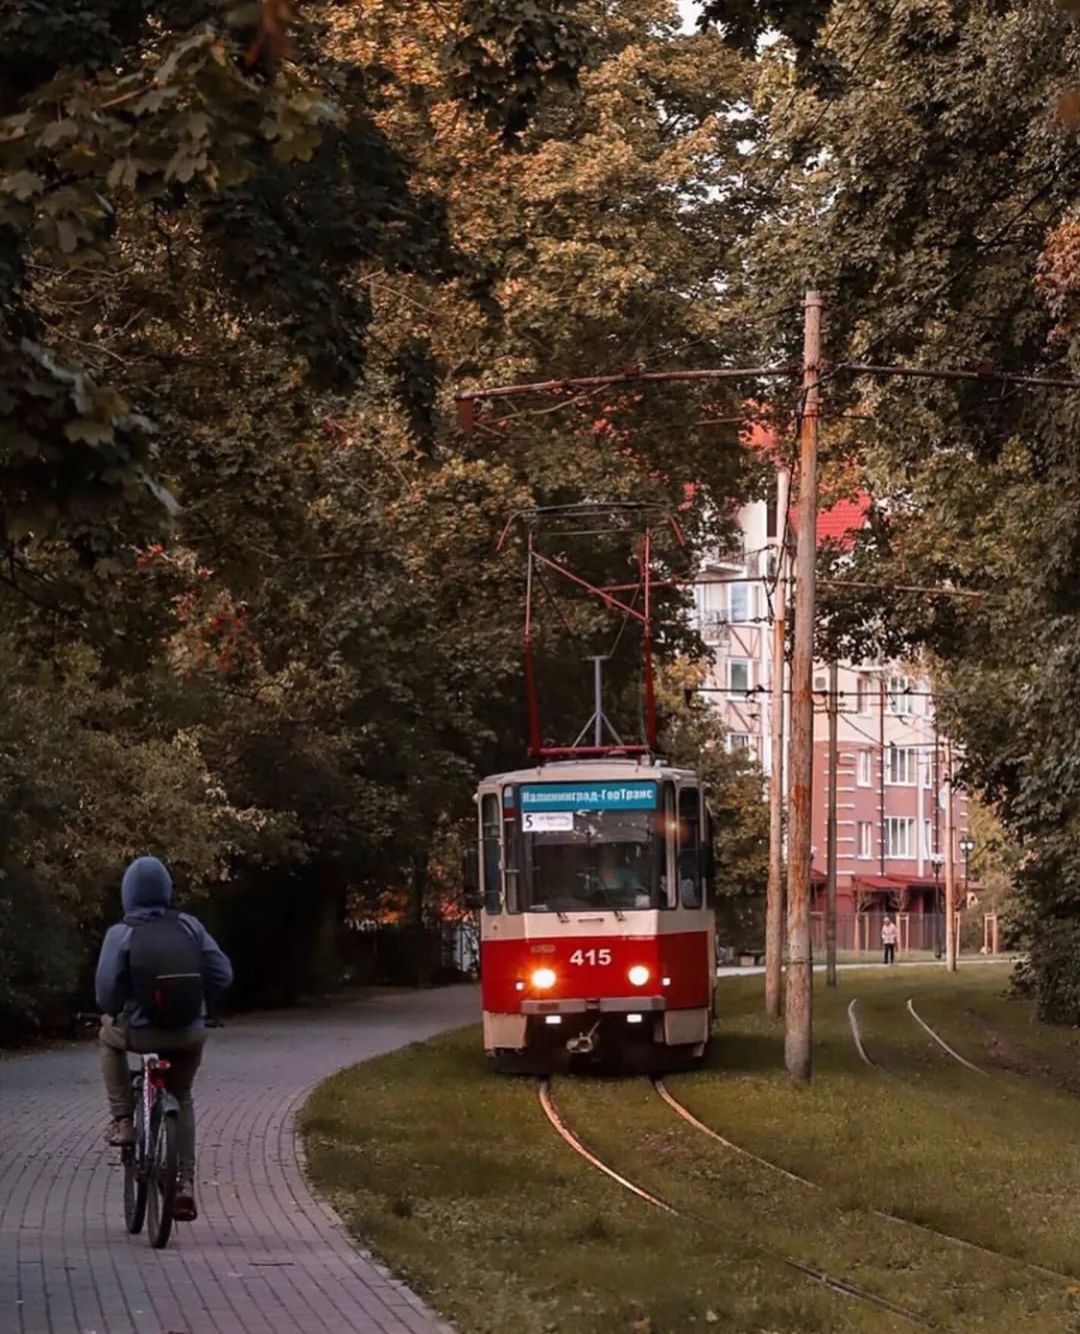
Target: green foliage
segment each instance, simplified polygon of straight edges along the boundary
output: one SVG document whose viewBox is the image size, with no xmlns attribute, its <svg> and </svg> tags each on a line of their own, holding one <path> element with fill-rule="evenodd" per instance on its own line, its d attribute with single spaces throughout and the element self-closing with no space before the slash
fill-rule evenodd
<svg viewBox="0 0 1080 1334">
<path fill-rule="evenodd" d="M 521 535 L 496 551 L 508 515 L 529 505 L 595 496 L 650 498 L 676 509 L 695 483 L 699 504 L 679 514 L 688 547 L 664 547 L 672 573 L 686 573 L 753 480 L 737 441 L 701 419 L 732 414 L 733 394 L 620 392 L 482 410 L 471 438 L 457 433 L 452 394 L 468 385 L 646 363 L 697 365 L 740 354 L 718 294 L 737 215 L 718 189 L 740 150 L 730 110 L 748 91 L 743 63 L 713 35 L 682 36 L 667 0 L 543 6 L 308 5 L 288 37 L 229 7 L 94 0 L 48 18 L 32 0 L 13 0 L 0 18 L 16 52 L 0 140 L 0 333 L 18 353 L 0 369 L 0 590 L 4 594 L 10 787 L 0 789 L 0 817 L 8 820 L 0 867 L 30 874 L 38 893 L 92 950 L 128 856 L 156 851 L 239 958 L 242 991 L 287 999 L 341 975 L 335 957 L 345 911 L 403 911 L 414 928 L 452 910 L 457 861 L 477 774 L 521 761 L 526 731 L 520 679 Z M 550 733 L 572 739 L 588 712 L 584 646 L 611 642 L 619 624 L 579 604 L 547 611 L 540 645 Z M 637 727 L 639 644 L 627 631 L 611 670 L 612 699 Z M 681 594 L 667 589 L 658 605 L 661 656 L 691 651 Z M 630 548 L 584 546 L 585 570 L 614 582 L 625 579 Z"/>
<path fill-rule="evenodd" d="M 770 114 L 770 151 L 754 172 L 778 182 L 746 257 L 757 290 L 794 295 L 809 279 L 829 294 L 826 358 L 1076 375 L 1078 347 L 1073 319 L 1077 267 L 1073 228 L 1080 175 L 1071 102 L 1078 33 L 1066 10 L 1044 3 L 934 5 L 838 0 L 818 37 L 818 54 L 847 72 L 837 87 L 827 89 L 787 78 L 784 50 L 761 55 L 758 110 Z M 875 588 L 842 588 L 827 596 L 823 651 L 863 656 L 927 653 L 940 680 L 942 724 L 962 743 L 964 778 L 997 809 L 1020 865 L 1020 917 L 1044 1016 L 1075 1014 L 1072 985 L 1055 937 L 1067 942 L 1080 900 L 1080 776 L 1076 756 L 1078 634 L 1078 395 L 1035 390 L 1012 392 L 992 383 L 860 380 L 830 378 L 824 456 L 833 464 L 850 463 L 883 505 L 851 555 L 830 554 L 823 565 L 835 578 L 863 580 Z M 952 586 L 967 596 L 907 591 Z"/>
<path fill-rule="evenodd" d="M 482 112 L 488 125 L 499 132 L 506 141 L 513 142 L 533 120 L 546 89 L 553 82 L 572 84 L 584 60 L 588 45 L 586 20 L 576 0 L 557 0 L 546 8 L 530 0 L 466 0 L 462 7 L 463 29 L 452 42 L 452 84 L 470 106 Z"/>
<path fill-rule="evenodd" d="M 695 769 L 701 777 L 714 819 L 717 894 L 720 899 L 745 901 L 738 905 L 717 905 L 726 916 L 749 912 L 751 918 L 767 884 L 769 819 L 764 776 L 760 764 L 744 751 L 727 751 L 725 731 L 715 712 L 690 691 L 700 682 L 701 668 L 685 661 L 675 664 L 666 674 L 659 698 L 666 711 L 665 746 L 673 762 Z"/>
<path fill-rule="evenodd" d="M 1032 927 L 1028 942 L 1028 955 L 1024 962 L 1019 981 L 1021 990 L 1034 1001 L 1039 1018 L 1046 1022 L 1076 1027 L 1080 1021 L 1080 924 L 1075 917 L 1059 918 L 1043 916 Z"/>
</svg>

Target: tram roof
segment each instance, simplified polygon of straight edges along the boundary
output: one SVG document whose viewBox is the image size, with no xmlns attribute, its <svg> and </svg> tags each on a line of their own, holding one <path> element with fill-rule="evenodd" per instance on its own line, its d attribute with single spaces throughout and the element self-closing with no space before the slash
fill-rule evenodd
<svg viewBox="0 0 1080 1334">
<path fill-rule="evenodd" d="M 561 782 L 581 780 L 616 781 L 629 779 L 633 781 L 656 780 L 666 778 L 698 778 L 693 770 L 671 766 L 657 759 L 609 757 L 592 759 L 550 762 L 532 767 L 485 776 L 481 783 L 528 783 Z"/>
</svg>

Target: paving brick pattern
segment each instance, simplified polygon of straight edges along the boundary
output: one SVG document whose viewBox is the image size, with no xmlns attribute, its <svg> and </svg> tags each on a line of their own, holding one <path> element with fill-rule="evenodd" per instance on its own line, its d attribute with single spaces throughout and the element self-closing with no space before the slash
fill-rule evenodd
<svg viewBox="0 0 1080 1334">
<path fill-rule="evenodd" d="M 103 1145 L 106 1110 L 93 1042 L 0 1061 L 0 1334 L 341 1334 L 445 1334 L 448 1330 L 411 1291 L 351 1244 L 337 1216 L 305 1183 L 294 1126 L 295 1113 L 314 1084 L 334 1070 L 473 1020 L 479 1009 L 476 989 L 463 987 L 424 993 L 376 996 L 338 1009 L 281 1013 L 237 1021 L 212 1033 L 196 1089 L 199 1132 L 199 1222 L 177 1226 L 167 1251 L 155 1252 L 144 1236 L 129 1237 L 124 1229 L 120 1156 Z"/>
</svg>

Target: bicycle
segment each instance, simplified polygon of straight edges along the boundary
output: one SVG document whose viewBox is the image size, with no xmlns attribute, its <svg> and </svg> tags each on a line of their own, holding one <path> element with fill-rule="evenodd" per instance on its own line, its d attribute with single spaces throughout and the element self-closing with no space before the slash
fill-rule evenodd
<svg viewBox="0 0 1080 1334">
<path fill-rule="evenodd" d="M 132 1071 L 135 1143 L 123 1149 L 125 1221 L 129 1234 L 138 1234 L 147 1220 L 150 1245 L 159 1250 L 167 1245 L 173 1225 L 179 1173 L 178 1139 L 179 1102 L 166 1088 L 166 1076 L 171 1064 L 154 1053 L 141 1056 L 140 1069 Z"/>
</svg>

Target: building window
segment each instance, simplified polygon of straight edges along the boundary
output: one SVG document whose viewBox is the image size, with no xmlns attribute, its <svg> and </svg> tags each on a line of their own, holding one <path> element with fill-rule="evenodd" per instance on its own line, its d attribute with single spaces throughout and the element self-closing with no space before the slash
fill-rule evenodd
<svg viewBox="0 0 1080 1334">
<path fill-rule="evenodd" d="M 718 597 L 722 590 L 714 585 L 697 584 L 694 591 L 696 627 L 707 645 L 723 642 L 728 622 L 727 612 Z"/>
<path fill-rule="evenodd" d="M 888 817 L 885 822 L 884 830 L 885 838 L 885 857 L 899 859 L 911 859 L 915 857 L 916 821 L 914 817 Z"/>
<path fill-rule="evenodd" d="M 858 822 L 858 857 L 862 859 L 870 859 L 873 855 L 872 824 L 868 822 Z"/>
<path fill-rule="evenodd" d="M 867 787 L 871 786 L 871 755 L 869 750 L 863 749 L 857 752 L 857 785 Z"/>
<path fill-rule="evenodd" d="M 871 678 L 863 673 L 857 677 L 856 688 L 856 705 L 858 714 L 867 714 L 871 711 L 872 703 L 873 683 Z"/>
<path fill-rule="evenodd" d="M 892 785 L 915 786 L 917 782 L 918 752 L 915 748 L 890 746 L 888 754 L 887 782 Z"/>
<path fill-rule="evenodd" d="M 749 734 L 737 733 L 730 733 L 727 739 L 729 752 L 733 753 L 737 751 L 749 751 L 752 746 L 752 738 Z"/>
<path fill-rule="evenodd" d="M 752 665 L 749 660 L 730 658 L 728 662 L 728 687 L 733 692 L 742 692 L 749 693 L 752 688 L 751 669 Z"/>
<path fill-rule="evenodd" d="M 899 716 L 909 715 L 913 712 L 911 691 L 912 687 L 911 679 L 906 676 L 894 676 L 889 679 L 888 692 L 888 710 L 891 714 Z"/>
<path fill-rule="evenodd" d="M 923 820 L 923 837 L 924 857 L 928 858 L 936 852 L 933 821 L 930 819 Z"/>
<path fill-rule="evenodd" d="M 729 585 L 729 608 L 730 620 L 734 623 L 746 622 L 750 620 L 752 615 L 751 604 L 751 585 L 746 582 L 736 582 Z"/>
<path fill-rule="evenodd" d="M 933 784 L 934 770 L 934 758 L 932 754 L 926 753 L 923 774 L 923 788 L 928 790 L 932 788 Z"/>
</svg>

